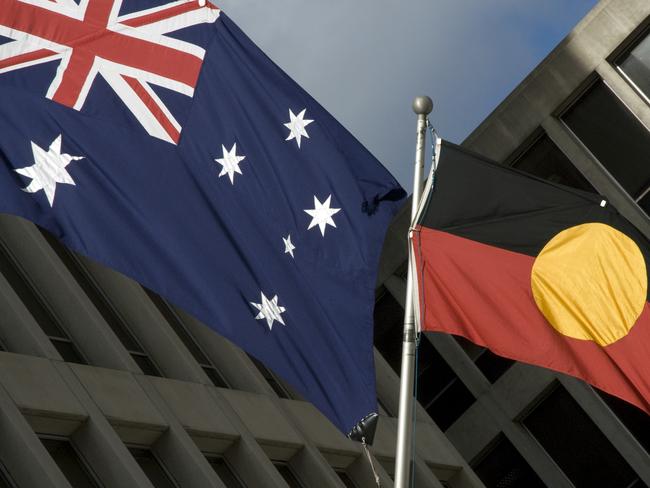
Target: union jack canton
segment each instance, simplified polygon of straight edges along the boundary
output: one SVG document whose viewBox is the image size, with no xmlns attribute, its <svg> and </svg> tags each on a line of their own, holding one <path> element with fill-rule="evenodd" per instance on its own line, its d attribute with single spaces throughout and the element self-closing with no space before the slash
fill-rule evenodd
<svg viewBox="0 0 650 488">
<path fill-rule="evenodd" d="M 0 35 L 14 40 L 0 45 L 0 74 L 54 61 L 58 66 L 44 94 L 46 98 L 77 110 L 82 109 L 97 77 L 101 76 L 150 135 L 172 143 L 178 143 L 182 126 L 167 106 L 151 87 L 152 84 L 189 97 L 193 96 L 205 52 L 202 47 L 166 34 L 203 23 L 214 23 L 219 15 L 219 9 L 209 5 L 203 8 L 195 1 L 182 0 L 163 5 L 130 12 L 122 12 L 122 0 L 83 0 L 78 4 L 71 0 L 0 0 Z"/>
</svg>

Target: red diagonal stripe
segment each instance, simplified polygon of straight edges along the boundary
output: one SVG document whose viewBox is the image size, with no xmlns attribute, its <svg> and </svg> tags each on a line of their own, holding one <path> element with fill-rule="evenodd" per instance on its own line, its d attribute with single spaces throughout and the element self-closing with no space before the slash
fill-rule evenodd
<svg viewBox="0 0 650 488">
<path fill-rule="evenodd" d="M 95 58 L 93 55 L 83 50 L 76 49 L 72 51 L 71 57 L 65 70 L 59 86 L 51 99 L 66 106 L 72 107 L 75 105 L 79 97 L 83 86 L 86 81 Z"/>
<path fill-rule="evenodd" d="M 0 60 L 0 70 L 7 67 L 14 66 L 44 58 L 57 53 L 46 49 L 41 49 L 27 53 L 14 56 Z"/>
<path fill-rule="evenodd" d="M 24 32 L 76 49 L 82 49 L 92 54 L 122 65 L 133 67 L 193 86 L 196 82 L 202 61 L 188 53 L 105 29 L 100 29 L 87 23 L 15 0 L 0 0 L 0 24 Z"/>
<path fill-rule="evenodd" d="M 143 102 L 147 108 L 161 125 L 165 131 L 176 144 L 180 137 L 180 133 L 177 129 L 171 122 L 166 115 L 161 109 L 155 100 L 149 94 L 138 80 L 134 78 L 126 76 L 121 76 L 134 91 Z"/>
</svg>

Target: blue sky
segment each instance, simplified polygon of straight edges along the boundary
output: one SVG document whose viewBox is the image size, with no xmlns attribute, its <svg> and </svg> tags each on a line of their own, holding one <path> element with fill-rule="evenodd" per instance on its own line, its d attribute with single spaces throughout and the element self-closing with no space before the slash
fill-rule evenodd
<svg viewBox="0 0 650 488">
<path fill-rule="evenodd" d="M 596 4 L 597 0 L 403 0 L 399 3 L 380 0 L 223 0 L 217 3 L 267 54 L 327 109 L 371 151 L 397 178 L 406 189 L 412 189 L 412 165 L 414 150 L 415 117 L 410 107 L 415 95 L 426 94 L 435 100 L 431 121 L 442 137 L 460 143 L 535 66 L 564 38 L 581 18 Z"/>
</svg>

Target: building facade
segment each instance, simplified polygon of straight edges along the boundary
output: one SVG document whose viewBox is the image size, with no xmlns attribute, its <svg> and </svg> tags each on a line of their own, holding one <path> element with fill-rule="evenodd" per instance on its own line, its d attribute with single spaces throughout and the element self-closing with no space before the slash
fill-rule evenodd
<svg viewBox="0 0 650 488">
<path fill-rule="evenodd" d="M 463 142 L 464 147 L 497 161 L 547 179 L 602 194 L 649 238 L 650 234 L 650 1 L 604 0 L 598 3 L 560 44 L 514 90 Z M 487 487 L 650 487 L 650 417 L 633 407 L 568 376 L 500 358 L 461 339 L 439 334 L 427 334 L 420 351 L 419 384 L 420 403 Z M 408 214 L 404 212 L 391 228 L 393 241 L 383 263 L 378 308 L 398 309 L 404 286 L 406 250 L 396 242 L 408 226 Z M 392 326 L 380 327 L 375 344 L 385 357 L 400 362 L 388 336 Z"/>
<path fill-rule="evenodd" d="M 370 459 L 358 444 L 344 438 L 322 415 L 261 364 L 190 317 L 131 280 L 70 252 L 28 221 L 0 215 L 0 487 L 29 488 L 76 487 L 374 487 L 374 469 L 385 486 L 390 486 L 394 460 L 406 254 L 405 239 L 409 211 L 405 208 L 389 229 L 378 279 L 375 328 L 377 386 L 381 419 Z M 643 413 L 572 378 L 500 358 L 463 340 L 440 334 L 426 334 L 419 349 L 414 475 L 417 486 L 465 488 L 476 487 L 641 487 L 650 485 L 650 418 Z M 464 142 L 464 146 L 498 161 L 555 181 L 602 193 L 650 238 L 650 71 L 650 4 L 645 0 L 602 0 L 575 29 Z"/>
</svg>

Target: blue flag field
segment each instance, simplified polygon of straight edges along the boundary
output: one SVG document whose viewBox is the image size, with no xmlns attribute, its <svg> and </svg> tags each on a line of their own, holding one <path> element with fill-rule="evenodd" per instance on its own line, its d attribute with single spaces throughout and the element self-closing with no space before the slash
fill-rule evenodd
<svg viewBox="0 0 650 488">
<path fill-rule="evenodd" d="M 51 232 L 69 248 L 128 275 L 191 314 L 265 363 L 326 415 L 345 434 L 376 408 L 372 337 L 375 276 L 386 227 L 405 194 L 396 181 L 354 137 L 260 51 L 217 7 L 184 0 L 166 3 L 143 0 L 90 0 L 86 1 L 0 0 L 0 211 L 24 217 Z"/>
</svg>

